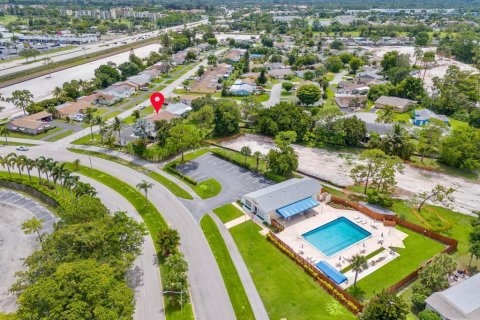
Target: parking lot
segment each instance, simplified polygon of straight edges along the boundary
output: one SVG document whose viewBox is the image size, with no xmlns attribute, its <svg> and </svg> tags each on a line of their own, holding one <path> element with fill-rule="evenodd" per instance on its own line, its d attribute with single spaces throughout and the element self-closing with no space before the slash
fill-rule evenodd
<svg viewBox="0 0 480 320">
<path fill-rule="evenodd" d="M 36 234 L 25 235 L 21 228 L 23 222 L 32 218 L 32 215 L 45 221 L 42 232 L 51 232 L 53 229 L 53 225 L 57 218 L 44 207 L 33 200 L 24 195 L 10 190 L 0 189 L 0 257 L 0 270 L 3 270 L 0 274 L 0 313 L 8 313 L 15 312 L 17 308 L 15 296 L 8 291 L 16 279 L 15 273 L 24 270 L 23 260 L 39 247 L 39 243 L 36 239 Z"/>
<path fill-rule="evenodd" d="M 258 174 L 233 164 L 208 153 L 177 167 L 178 170 L 199 182 L 212 178 L 216 179 L 222 186 L 222 192 L 214 198 L 202 200 L 181 200 L 194 215 L 196 219 L 200 219 L 205 213 L 222 205 L 240 199 L 242 195 L 268 186 L 275 183 Z"/>
</svg>

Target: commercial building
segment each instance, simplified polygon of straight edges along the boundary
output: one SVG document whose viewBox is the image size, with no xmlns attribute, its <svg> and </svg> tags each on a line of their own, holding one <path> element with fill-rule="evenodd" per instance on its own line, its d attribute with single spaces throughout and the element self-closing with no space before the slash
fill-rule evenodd
<svg viewBox="0 0 480 320">
<path fill-rule="evenodd" d="M 317 198 L 320 193 L 322 187 L 320 183 L 313 179 L 305 177 L 306 178 L 294 178 L 244 195 L 241 200 L 244 209 L 256 215 L 262 220 L 270 224 L 272 219 L 283 219 L 287 220 L 296 215 L 302 214 L 319 205 Z"/>
</svg>

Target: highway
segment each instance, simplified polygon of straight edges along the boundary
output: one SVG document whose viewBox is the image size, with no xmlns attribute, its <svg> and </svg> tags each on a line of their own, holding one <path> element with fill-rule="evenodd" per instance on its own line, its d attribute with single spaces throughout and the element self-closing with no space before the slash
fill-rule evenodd
<svg viewBox="0 0 480 320">
<path fill-rule="evenodd" d="M 44 59 L 48 56 L 55 62 L 61 61 L 77 57 L 81 57 L 87 54 L 93 53 L 124 45 L 123 41 L 129 44 L 135 43 L 139 37 L 150 38 L 158 35 L 159 33 L 177 29 L 178 28 L 183 29 L 183 25 L 178 26 L 142 33 L 131 35 L 120 35 L 114 39 L 104 40 L 94 43 L 80 45 L 72 49 L 41 56 L 37 62 L 26 64 L 24 59 L 10 61 L 1 64 L 0 76 L 4 76 L 10 74 L 34 68 L 43 65 L 43 61 L 40 59 Z M 207 22 L 209 20 L 203 20 L 193 23 L 187 24 L 187 27 L 193 27 Z"/>
</svg>

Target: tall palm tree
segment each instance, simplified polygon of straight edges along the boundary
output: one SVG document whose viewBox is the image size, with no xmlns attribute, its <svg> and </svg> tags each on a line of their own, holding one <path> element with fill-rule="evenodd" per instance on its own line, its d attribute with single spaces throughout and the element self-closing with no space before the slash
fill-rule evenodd
<svg viewBox="0 0 480 320">
<path fill-rule="evenodd" d="M 17 154 L 13 153 L 11 153 L 7 155 L 7 159 L 8 163 L 12 169 L 13 168 L 14 168 L 16 165 L 19 171 L 20 176 L 22 177 L 22 174 L 19 166 L 17 166 L 17 156 L 18 158 Z"/>
<path fill-rule="evenodd" d="M 45 170 L 46 164 L 46 159 L 43 155 L 35 160 L 40 184 L 42 183 L 41 173 Z"/>
<path fill-rule="evenodd" d="M 46 161 L 44 170 L 47 180 L 48 185 L 50 182 L 50 178 L 49 178 L 52 173 L 52 172 L 55 167 L 57 163 L 52 158 L 48 158 L 44 161 Z"/>
<path fill-rule="evenodd" d="M 52 92 L 54 98 L 58 98 L 57 99 L 63 96 L 65 93 L 62 88 L 58 87 L 55 87 Z"/>
<path fill-rule="evenodd" d="M 6 145 L 7 143 L 8 145 L 8 142 L 7 137 L 10 133 L 7 127 L 5 126 L 0 126 L 0 135 L 2 135 L 4 137 Z"/>
<path fill-rule="evenodd" d="M 98 116 L 95 119 L 95 124 L 99 126 L 100 128 L 100 132 L 99 130 L 101 140 L 101 144 L 103 145 L 104 135 L 106 132 L 106 122 L 102 117 Z"/>
<path fill-rule="evenodd" d="M 81 196 L 85 195 L 96 196 L 97 193 L 95 189 L 90 184 L 81 182 L 79 181 L 75 186 L 75 187 L 73 190 L 73 191 L 77 198 L 78 200 Z"/>
<path fill-rule="evenodd" d="M 368 268 L 368 261 L 366 257 L 362 255 L 356 254 L 349 260 L 351 268 L 355 273 L 354 283 L 354 287 L 356 287 L 357 277 L 358 277 L 358 273 Z"/>
<path fill-rule="evenodd" d="M 145 207 L 147 206 L 148 202 L 148 190 L 152 188 L 153 186 L 153 184 L 147 181 L 143 180 L 141 182 L 136 185 L 137 189 L 142 190 L 144 191 L 145 197 L 146 198 Z"/>
<path fill-rule="evenodd" d="M 71 176 L 70 172 L 64 168 L 63 167 L 64 165 L 62 164 L 61 166 L 63 170 L 60 174 L 61 183 L 62 191 L 62 198 L 66 197 L 65 196 L 65 192 L 66 184 L 67 184 L 69 179 Z"/>
<path fill-rule="evenodd" d="M 262 153 L 259 151 L 255 151 L 253 155 L 256 161 L 256 171 L 258 172 L 259 167 L 259 163 L 262 158 Z"/>
<path fill-rule="evenodd" d="M 1 157 L 0 155 L 0 166 L 1 164 L 4 169 L 6 167 L 8 171 L 10 178 L 12 177 L 11 174 L 10 167 L 7 157 Z"/>
<path fill-rule="evenodd" d="M 27 164 L 28 158 L 26 156 L 22 155 L 21 155 L 16 158 L 16 165 L 18 169 L 21 174 L 22 179 L 23 178 L 22 174 L 24 169 Z"/>
<path fill-rule="evenodd" d="M 27 159 L 26 163 L 25 164 L 25 168 L 27 169 L 28 177 L 29 175 L 29 180 L 32 181 L 31 174 L 31 170 L 36 167 L 36 161 L 32 159 Z"/>
<path fill-rule="evenodd" d="M 118 141 L 120 145 L 121 143 L 121 130 L 123 126 L 122 120 L 120 119 L 116 116 L 114 119 L 112 126 L 112 130 L 116 131 L 118 134 Z"/>
</svg>

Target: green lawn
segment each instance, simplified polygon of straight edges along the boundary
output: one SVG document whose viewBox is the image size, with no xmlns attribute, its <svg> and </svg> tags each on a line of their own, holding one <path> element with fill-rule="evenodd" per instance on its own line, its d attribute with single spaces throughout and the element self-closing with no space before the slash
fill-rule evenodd
<svg viewBox="0 0 480 320">
<path fill-rule="evenodd" d="M 98 134 L 94 133 L 93 136 L 93 140 L 91 134 L 87 134 L 84 136 L 72 142 L 72 144 L 77 145 L 100 145 L 101 140 L 101 136 Z"/>
<path fill-rule="evenodd" d="M 244 212 L 239 209 L 232 204 L 227 204 L 225 205 L 217 208 L 212 211 L 219 217 L 221 221 L 225 223 L 240 217 L 244 215 Z"/>
<path fill-rule="evenodd" d="M 394 201 L 393 210 L 401 217 L 406 219 L 406 220 L 435 231 L 443 235 L 456 239 L 458 242 L 458 249 L 453 255 L 462 268 L 467 267 L 471 256 L 467 253 L 468 248 L 469 234 L 472 230 L 471 223 L 474 218 L 469 216 L 464 215 L 442 207 L 428 205 L 423 207 L 421 214 L 414 208 L 412 208 L 404 201 Z M 480 269 L 480 262 L 474 259 L 472 265 Z"/>
<path fill-rule="evenodd" d="M 240 278 L 230 256 L 228 249 L 213 219 L 206 214 L 202 219 L 200 224 L 203 231 L 217 262 L 224 280 L 230 300 L 233 306 L 236 317 L 240 320 L 254 320 L 255 318 Z"/>
<path fill-rule="evenodd" d="M 143 196 L 143 194 L 128 184 L 108 174 L 98 170 L 89 168 L 84 166 L 80 166 L 80 169 L 76 172 L 96 180 L 118 192 L 127 200 L 132 204 L 142 217 L 149 231 L 158 252 L 157 235 L 160 230 L 168 228 L 168 226 L 166 222 L 154 205 Z M 188 303 L 183 306 L 183 311 L 172 307 L 168 300 L 165 300 L 166 306 L 166 311 L 167 319 L 193 319 L 193 312 L 191 303 Z M 166 267 L 163 263 L 162 259 L 159 259 L 160 265 L 161 276 L 165 275 Z M 66 167 L 74 172 L 73 164 L 67 163 Z"/>
<path fill-rule="evenodd" d="M 66 130 L 66 131 L 51 138 L 47 139 L 47 141 L 52 142 L 57 141 L 70 135 L 75 132 L 72 130 Z"/>
<path fill-rule="evenodd" d="M 442 244 L 431 239 L 400 226 L 397 226 L 397 229 L 409 235 L 404 241 L 405 248 L 394 248 L 394 250 L 400 254 L 400 256 L 366 277 L 357 282 L 358 291 L 364 291 L 364 298 L 369 299 L 375 294 L 380 292 L 384 289 L 389 287 L 402 279 L 435 255 L 441 252 L 445 248 Z"/>
<path fill-rule="evenodd" d="M 14 142 L 10 141 L 6 142 L 4 140 L 0 140 L 0 145 L 5 146 L 5 145 L 14 146 L 35 146 L 35 144 L 31 144 L 19 142 Z"/>
<path fill-rule="evenodd" d="M 94 156 L 100 158 L 118 163 L 126 166 L 138 171 L 143 172 L 147 170 L 144 167 L 118 157 L 98 152 L 79 149 L 71 148 L 66 149 L 72 152 Z M 156 181 L 160 183 L 176 196 L 186 199 L 194 199 L 189 193 L 172 181 L 154 171 L 150 171 L 145 173 Z"/>
<path fill-rule="evenodd" d="M 190 185 L 195 192 L 203 199 L 211 198 L 214 197 L 220 193 L 222 188 L 221 184 L 216 180 L 212 178 L 211 178 L 201 182 L 196 185 Z"/>
<path fill-rule="evenodd" d="M 17 20 L 18 18 L 17 16 L 11 15 L 3 15 L 1 16 L 0 17 L 0 24 L 5 25 L 6 25 Z"/>
<path fill-rule="evenodd" d="M 275 247 L 259 234 L 260 228 L 251 220 L 229 229 L 248 267 L 256 287 L 271 319 L 306 320 L 356 319 L 357 318 L 325 291 L 318 284 L 287 256 Z"/>
</svg>

